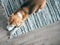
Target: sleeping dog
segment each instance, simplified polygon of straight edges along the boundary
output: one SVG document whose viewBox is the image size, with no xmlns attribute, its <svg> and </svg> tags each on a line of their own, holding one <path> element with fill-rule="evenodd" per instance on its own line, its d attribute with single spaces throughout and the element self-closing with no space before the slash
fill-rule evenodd
<svg viewBox="0 0 60 45">
<path fill-rule="evenodd" d="M 28 17 L 30 15 L 33 13 L 37 12 L 38 9 L 42 9 L 45 5 L 46 4 L 46 0 L 27 0 L 27 2 L 22 5 L 21 8 L 16 11 L 9 16 L 9 19 L 7 28 L 10 32 L 10 38 L 12 34 L 13 35 L 17 29 L 17 28 L 21 26 L 22 24 Z M 16 27 L 16 29 L 12 29 L 15 27 Z"/>
</svg>

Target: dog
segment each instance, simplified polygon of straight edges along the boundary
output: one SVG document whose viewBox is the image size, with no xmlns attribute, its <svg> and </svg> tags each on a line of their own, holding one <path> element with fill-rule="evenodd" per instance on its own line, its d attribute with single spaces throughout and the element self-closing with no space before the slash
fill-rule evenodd
<svg viewBox="0 0 60 45">
<path fill-rule="evenodd" d="M 43 9 L 46 3 L 46 0 L 26 0 L 28 1 L 24 3 L 21 7 L 21 8 L 16 11 L 9 16 L 9 19 L 7 28 L 10 32 L 10 36 L 14 34 L 17 28 L 20 27 L 24 21 L 28 18 L 28 16 L 38 11 L 38 9 Z M 15 29 L 13 30 L 14 27 L 18 27 Z"/>
</svg>

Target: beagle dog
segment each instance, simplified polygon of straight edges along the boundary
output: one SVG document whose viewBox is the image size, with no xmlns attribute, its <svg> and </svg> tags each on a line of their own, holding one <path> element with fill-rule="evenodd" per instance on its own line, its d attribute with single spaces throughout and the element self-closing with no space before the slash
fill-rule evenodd
<svg viewBox="0 0 60 45">
<path fill-rule="evenodd" d="M 18 27 L 17 28 L 21 26 L 23 22 L 27 19 L 30 14 L 37 12 L 38 9 L 42 9 L 45 5 L 46 4 L 46 0 L 27 0 L 27 2 L 22 5 L 20 9 L 19 9 L 15 12 L 10 15 L 9 18 L 7 29 L 11 32 L 10 35 L 10 36 L 14 34 L 16 30 L 16 29 L 13 30 L 14 27 Z"/>
</svg>

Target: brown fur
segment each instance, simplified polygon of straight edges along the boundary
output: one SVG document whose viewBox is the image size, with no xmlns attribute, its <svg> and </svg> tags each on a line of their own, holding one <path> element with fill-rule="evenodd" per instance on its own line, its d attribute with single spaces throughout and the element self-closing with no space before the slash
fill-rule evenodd
<svg viewBox="0 0 60 45">
<path fill-rule="evenodd" d="M 20 26 L 27 18 L 29 14 L 29 10 L 32 5 L 34 5 L 33 10 L 32 8 L 31 14 L 35 12 L 39 9 L 41 9 L 45 6 L 46 2 L 46 0 L 30 0 L 26 1 L 29 2 L 27 6 L 22 6 L 22 8 L 18 11 L 14 13 L 13 12 L 11 16 L 9 16 L 9 24 L 12 25 Z M 18 18 L 17 12 L 20 12 L 21 13 L 23 18 L 21 19 L 19 16 Z"/>
<path fill-rule="evenodd" d="M 20 11 L 23 15 L 23 16 L 22 20 L 18 15 L 13 13 L 9 18 L 9 24 L 12 25 L 20 26 L 26 19 L 28 16 L 27 14 L 26 14 L 21 11 Z"/>
</svg>

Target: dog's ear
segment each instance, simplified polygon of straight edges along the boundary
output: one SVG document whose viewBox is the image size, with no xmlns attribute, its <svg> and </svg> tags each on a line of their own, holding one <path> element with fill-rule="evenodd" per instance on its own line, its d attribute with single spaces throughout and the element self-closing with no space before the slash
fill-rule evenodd
<svg viewBox="0 0 60 45">
<path fill-rule="evenodd" d="M 14 13 L 11 14 L 14 15 Z"/>
<path fill-rule="evenodd" d="M 13 12 L 9 17 L 9 21 L 8 19 L 9 22 L 14 19 L 12 18 L 14 14 Z"/>
<path fill-rule="evenodd" d="M 11 17 L 15 14 L 13 12 L 9 17 Z"/>
<path fill-rule="evenodd" d="M 14 14 L 13 12 L 11 16 L 15 15 Z"/>
</svg>

